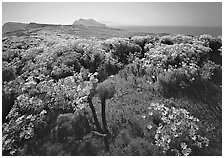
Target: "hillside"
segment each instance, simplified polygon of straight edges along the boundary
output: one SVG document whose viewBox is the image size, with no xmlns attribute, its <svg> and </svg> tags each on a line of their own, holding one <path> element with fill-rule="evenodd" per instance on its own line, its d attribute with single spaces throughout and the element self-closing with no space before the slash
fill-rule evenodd
<svg viewBox="0 0 224 158">
<path fill-rule="evenodd" d="M 209 35 L 191 36 L 174 34 L 170 35 L 160 34 L 132 33 L 118 29 L 114 29 L 107 27 L 76 25 L 54 25 L 29 23 L 24 28 L 2 34 L 2 118 L 3 122 L 2 129 L 2 155 L 33 156 L 141 156 L 176 156 L 180 155 L 191 156 L 222 156 L 222 151 L 222 42 L 221 37 L 213 37 Z"/>
<path fill-rule="evenodd" d="M 17 30 L 24 29 L 28 24 L 23 23 L 9 22 L 7 23 L 5 23 L 2 27 L 2 33 L 11 32 Z"/>
</svg>

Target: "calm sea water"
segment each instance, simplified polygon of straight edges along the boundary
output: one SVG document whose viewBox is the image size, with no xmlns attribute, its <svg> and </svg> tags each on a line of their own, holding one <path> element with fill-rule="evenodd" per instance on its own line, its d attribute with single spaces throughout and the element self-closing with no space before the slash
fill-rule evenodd
<svg viewBox="0 0 224 158">
<path fill-rule="evenodd" d="M 133 32 L 138 32 L 155 33 L 173 33 L 189 35 L 193 35 L 195 36 L 203 34 L 209 34 L 213 36 L 217 36 L 222 35 L 222 27 L 194 27 L 188 26 L 190 27 L 180 26 L 120 26 L 116 28 L 118 28 Z"/>
</svg>

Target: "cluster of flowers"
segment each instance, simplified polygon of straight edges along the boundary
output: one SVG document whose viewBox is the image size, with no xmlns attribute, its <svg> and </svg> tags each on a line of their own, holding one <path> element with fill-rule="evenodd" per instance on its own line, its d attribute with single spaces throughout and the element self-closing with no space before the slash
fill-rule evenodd
<svg viewBox="0 0 224 158">
<path fill-rule="evenodd" d="M 180 34 L 176 34 L 178 35 L 167 35 L 163 36 L 160 38 L 160 42 L 166 44 L 172 44 L 187 43 L 191 43 L 193 39 L 193 37 Z"/>
<path fill-rule="evenodd" d="M 18 146 L 18 143 L 22 143 L 24 140 L 28 140 L 34 137 L 35 133 L 35 131 L 40 124 L 43 124 L 46 117 L 47 112 L 46 110 L 42 110 L 40 113 L 36 114 L 26 114 L 21 116 L 18 112 L 19 111 L 15 112 L 12 110 L 9 115 L 8 117 L 12 118 L 11 119 L 9 123 L 4 123 L 3 126 L 3 131 L 2 143 L 3 141 L 2 147 L 3 151 L 9 151 L 10 155 L 15 155 L 22 150 L 21 146 Z M 19 101 L 21 99 L 20 97 Z"/>
<path fill-rule="evenodd" d="M 154 135 L 155 140 L 155 144 L 163 149 L 163 154 L 185 155 L 185 156 L 189 155 L 195 151 L 192 151 L 196 148 L 200 149 L 209 146 L 209 139 L 205 137 L 200 135 L 200 121 L 196 118 L 190 115 L 190 114 L 187 110 L 180 108 L 171 107 L 167 107 L 163 104 L 157 103 L 150 103 L 152 104 L 148 107 L 150 116 L 156 115 L 161 119 L 161 123 L 158 125 L 155 136 Z"/>
<path fill-rule="evenodd" d="M 151 75 L 155 80 L 159 75 L 164 74 L 168 76 L 170 72 L 182 75 L 183 73 L 191 83 L 194 81 L 196 75 L 206 78 L 211 78 L 213 71 L 217 66 L 212 62 L 208 62 L 207 66 L 200 63 L 205 61 L 212 49 L 221 49 L 219 40 L 214 40 L 211 36 L 205 35 L 196 38 L 188 36 L 177 35 L 175 36 L 166 36 L 159 38 L 159 36 L 135 36 L 130 39 L 122 38 L 114 38 L 103 41 L 98 41 L 95 39 L 74 39 L 67 37 L 58 38 L 56 34 L 52 37 L 46 31 L 42 38 L 49 42 L 32 49 L 22 52 L 13 51 L 3 55 L 3 69 L 8 68 L 5 74 L 5 83 L 3 84 L 4 92 L 17 92 L 17 97 L 14 105 L 8 116 L 10 122 L 3 124 L 3 151 L 9 151 L 13 155 L 20 150 L 20 145 L 23 140 L 28 140 L 34 137 L 36 130 L 39 126 L 37 122 L 48 116 L 48 114 L 56 109 L 65 112 L 77 111 L 87 106 L 87 98 L 94 93 L 98 81 L 93 73 L 88 73 L 85 79 L 80 71 L 82 65 L 91 72 L 99 72 L 99 79 L 103 80 L 109 75 L 117 73 L 124 64 L 129 64 L 131 59 L 131 55 L 139 53 L 145 57 L 131 65 L 131 71 L 137 74 L 142 71 L 141 67 L 147 70 L 146 72 Z M 161 118 L 163 122 L 157 129 L 156 144 L 163 147 L 165 152 L 173 150 L 176 154 L 189 155 L 193 150 L 192 146 L 199 146 L 208 145 L 208 140 L 198 134 L 198 126 L 196 126 L 198 122 L 194 117 L 189 116 L 187 112 L 182 109 L 174 109 L 176 108 L 167 109 L 164 107 L 156 110 L 161 112 Z M 186 136 L 193 142 L 193 145 L 185 140 L 181 140 L 178 147 L 174 148 L 172 142 L 179 133 L 178 129 L 192 132 Z M 21 75 L 12 78 L 8 76 L 15 74 Z M 198 74 L 199 68 L 204 70 Z M 102 72 L 105 72 L 105 78 L 103 78 Z M 160 104 L 155 106 L 151 106 L 158 108 Z M 174 121 L 173 116 L 179 123 Z M 50 109 L 48 112 L 44 109 Z M 172 129 L 167 131 L 164 129 Z M 163 111 L 166 114 L 162 115 Z M 172 116 L 167 115 L 172 113 Z"/>
<path fill-rule="evenodd" d="M 131 44 L 130 39 L 122 38 L 113 38 L 105 40 L 102 44 L 103 48 L 106 52 L 110 52 L 110 53 L 114 59 L 116 59 L 122 63 L 127 64 L 128 62 L 128 58 L 130 54 L 137 54 L 141 52 L 142 50 L 142 49 L 138 44 L 132 43 Z"/>
<path fill-rule="evenodd" d="M 38 84 L 31 78 L 33 77 L 28 78 L 22 89 L 23 93 L 17 97 L 14 105 L 7 117 L 10 121 L 10 122 L 3 124 L 3 151 L 9 151 L 11 155 L 16 155 L 22 148 L 16 145 L 19 142 L 33 138 L 35 134 L 36 130 L 41 128 L 43 123 L 47 123 L 46 121 L 49 113 L 53 112 L 59 109 L 66 111 L 72 109 L 73 112 L 80 110 L 88 106 L 87 98 L 92 92 L 96 87 L 98 81 L 95 77 L 96 74 L 89 73 L 88 75 L 90 79 L 88 81 L 84 81 L 81 73 L 77 74 L 61 79 L 60 78 L 58 82 L 54 82 L 54 80 L 43 81 Z M 26 91 L 33 88 L 37 88 L 39 94 L 45 94 L 45 100 L 43 100 L 38 96 L 30 96 Z M 48 111 L 44 109 L 50 109 Z"/>
<path fill-rule="evenodd" d="M 176 68 L 188 65 L 191 63 L 198 64 L 199 61 L 211 51 L 211 49 L 207 47 L 200 46 L 191 44 L 175 44 L 171 45 L 162 45 L 155 48 L 151 48 L 146 54 L 146 59 L 145 57 L 146 63 L 147 66 L 147 63 L 150 63 L 161 67 L 167 69 L 167 66 L 170 65 L 176 67 Z"/>
<path fill-rule="evenodd" d="M 145 52 L 147 52 L 150 47 L 153 47 L 153 43 L 154 44 L 159 41 L 159 39 L 158 35 L 152 36 L 153 35 L 149 35 L 145 36 L 134 36 L 131 38 L 131 42 L 132 42 L 140 46 L 144 51 Z"/>
<path fill-rule="evenodd" d="M 156 46 L 151 45 L 150 49 L 145 53 L 145 58 L 142 59 L 143 62 L 142 67 L 144 68 L 148 75 L 149 75 L 153 78 L 155 78 L 154 82 L 159 80 L 159 76 L 165 76 L 176 72 L 181 73 L 187 77 L 188 82 L 194 81 L 195 79 L 195 75 L 199 75 L 207 73 L 206 74 L 207 76 L 211 76 L 214 69 L 214 67 L 211 71 L 207 66 L 207 68 L 202 66 L 207 63 L 209 57 L 209 53 L 212 51 L 211 48 L 204 46 L 202 42 L 199 44 L 189 37 L 189 38 L 190 39 L 183 37 L 187 42 L 189 40 L 194 42 L 190 43 L 179 43 L 177 42 L 171 45 L 163 44 L 159 43 L 158 42 Z M 199 43 L 199 39 L 196 38 Z M 161 79 L 163 80 L 165 78 L 164 77 Z M 175 39 L 178 37 L 174 37 Z M 208 65 L 212 65 L 211 63 Z"/>
</svg>

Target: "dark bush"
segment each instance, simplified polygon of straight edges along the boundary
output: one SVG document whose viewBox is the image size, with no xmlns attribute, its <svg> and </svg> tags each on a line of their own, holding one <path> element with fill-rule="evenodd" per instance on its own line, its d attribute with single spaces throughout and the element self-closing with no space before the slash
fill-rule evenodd
<svg viewBox="0 0 224 158">
<path fill-rule="evenodd" d="M 51 74 L 51 77 L 57 80 L 63 78 L 70 76 L 74 75 L 73 74 L 73 69 L 66 66 L 67 65 L 61 64 L 62 65 L 53 67 Z"/>
<path fill-rule="evenodd" d="M 74 71 L 79 72 L 81 67 L 80 61 L 81 55 L 75 52 L 63 52 L 60 57 L 56 58 L 56 60 L 53 64 L 52 66 L 55 65 L 65 65 L 69 68 L 72 68 Z"/>
<path fill-rule="evenodd" d="M 163 44 L 169 45 L 173 45 L 174 43 L 170 36 L 164 36 L 160 38 L 160 42 Z"/>
<path fill-rule="evenodd" d="M 86 117 L 82 114 L 75 114 L 69 113 L 67 114 L 60 114 L 57 119 L 56 124 L 56 126 L 53 132 L 56 134 L 54 134 L 55 136 L 56 142 L 66 142 L 68 138 L 68 137 L 72 136 L 75 137 L 76 140 L 81 140 L 83 137 L 84 136 L 90 132 L 90 126 L 88 121 Z"/>
<path fill-rule="evenodd" d="M 11 62 L 14 58 L 19 56 L 19 52 L 15 50 L 8 50 L 10 51 L 3 52 L 2 55 L 2 60 L 4 61 Z"/>
<path fill-rule="evenodd" d="M 22 56 L 22 60 L 23 62 L 31 60 L 32 61 L 36 61 L 34 60 L 37 56 L 38 54 L 38 50 L 37 52 L 34 50 L 29 50 L 27 51 L 22 53 L 21 58 Z"/>
<path fill-rule="evenodd" d="M 132 139 L 127 147 L 124 151 L 126 153 L 123 155 L 128 156 L 158 156 L 163 154 L 161 153 L 160 152 L 159 147 L 158 147 L 145 139 L 139 138 L 135 138 L 133 139 Z"/>
<path fill-rule="evenodd" d="M 130 41 L 126 39 L 116 38 L 112 38 L 114 39 L 110 39 L 106 40 L 103 44 L 104 48 L 108 53 L 110 51 L 113 58 L 117 59 L 118 61 L 124 64 L 128 64 L 128 59 L 130 54 L 141 53 L 142 50 L 140 46 L 136 44 L 128 42 Z"/>
<path fill-rule="evenodd" d="M 3 92 L 2 97 L 2 122 L 5 123 L 6 119 L 6 117 L 10 111 L 14 104 L 15 97 L 14 93 L 7 94 Z"/>
<path fill-rule="evenodd" d="M 221 100 L 218 98 L 221 96 L 221 92 L 220 88 L 212 83 L 208 80 L 204 79 L 200 76 L 195 74 L 191 74 L 189 77 L 184 71 L 176 70 L 175 71 L 169 72 L 164 75 L 160 75 L 157 83 L 157 87 L 156 89 L 164 96 L 168 98 L 173 97 L 178 97 L 176 98 L 183 97 L 188 97 L 198 102 L 203 102 L 212 105 L 217 105 Z"/>
<path fill-rule="evenodd" d="M 217 51 L 218 49 L 222 47 L 222 40 L 219 38 L 212 38 L 209 42 L 209 46 L 213 51 Z"/>
<path fill-rule="evenodd" d="M 97 68 L 99 82 L 102 82 L 103 81 L 109 76 L 117 74 L 120 69 L 122 69 L 123 66 L 120 64 L 112 60 L 107 59 L 109 60 L 104 60 L 100 66 L 98 68 L 98 70 Z"/>
<path fill-rule="evenodd" d="M 155 37 L 151 35 L 146 35 L 148 36 L 133 36 L 131 39 L 132 42 L 140 46 L 142 50 L 141 52 L 141 56 L 139 56 L 140 58 L 144 57 L 144 53 L 146 52 L 145 46 L 148 44 L 154 44 L 156 40 L 156 39 Z"/>
<path fill-rule="evenodd" d="M 10 81 L 15 79 L 16 77 L 15 73 L 16 75 L 16 71 L 14 67 L 10 66 L 5 66 L 7 67 L 3 67 L 2 70 L 2 79 L 3 83 L 5 81 Z"/>
</svg>

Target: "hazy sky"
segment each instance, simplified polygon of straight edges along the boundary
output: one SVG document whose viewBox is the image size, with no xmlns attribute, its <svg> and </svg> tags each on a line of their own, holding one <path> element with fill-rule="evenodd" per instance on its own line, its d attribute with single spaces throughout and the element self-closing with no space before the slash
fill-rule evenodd
<svg viewBox="0 0 224 158">
<path fill-rule="evenodd" d="M 72 24 L 76 20 L 80 18 L 92 18 L 98 21 L 105 21 L 114 22 L 119 24 L 140 25 L 151 25 L 174 26 L 178 25 L 189 26 L 222 26 L 222 6 L 221 2 L 175 2 L 122 2 L 124 3 L 118 2 L 82 2 L 66 2 L 62 3 L 58 2 L 49 3 L 43 2 L 2 2 L 2 25 L 6 22 L 23 22 L 27 23 L 31 22 L 55 24 Z"/>
</svg>

